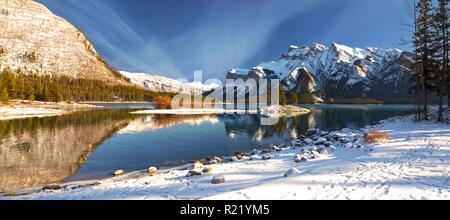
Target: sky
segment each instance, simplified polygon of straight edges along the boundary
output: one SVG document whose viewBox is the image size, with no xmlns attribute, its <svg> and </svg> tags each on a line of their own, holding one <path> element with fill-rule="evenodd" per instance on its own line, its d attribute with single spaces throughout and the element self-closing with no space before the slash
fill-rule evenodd
<svg viewBox="0 0 450 220">
<path fill-rule="evenodd" d="M 54 13 L 66 19 L 85 33 L 101 56 L 118 69 L 133 72 L 145 72 L 175 78 L 192 79 L 194 70 L 202 70 L 205 78 L 224 79 L 228 70 L 235 67 L 248 68 L 255 66 L 262 62 L 276 60 L 288 49 L 289 45 L 309 45 L 316 42 L 328 45 L 334 42 L 354 47 L 371 47 L 410 49 L 401 43 L 403 38 L 408 36 L 403 24 L 408 21 L 407 0 L 37 0 L 49 8 Z"/>
</svg>

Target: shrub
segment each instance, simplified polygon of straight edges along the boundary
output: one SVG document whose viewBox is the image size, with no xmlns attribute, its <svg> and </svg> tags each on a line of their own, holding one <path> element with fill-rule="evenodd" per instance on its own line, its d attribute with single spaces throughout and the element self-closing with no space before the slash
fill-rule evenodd
<svg viewBox="0 0 450 220">
<path fill-rule="evenodd" d="M 375 129 L 370 131 L 364 136 L 365 141 L 369 143 L 384 142 L 388 141 L 390 139 L 389 135 L 385 132 L 380 132 L 382 131 L 376 130 Z"/>
<path fill-rule="evenodd" d="M 159 109 L 171 109 L 172 99 L 168 96 L 159 96 L 155 98 L 154 103 L 156 108 Z"/>
</svg>

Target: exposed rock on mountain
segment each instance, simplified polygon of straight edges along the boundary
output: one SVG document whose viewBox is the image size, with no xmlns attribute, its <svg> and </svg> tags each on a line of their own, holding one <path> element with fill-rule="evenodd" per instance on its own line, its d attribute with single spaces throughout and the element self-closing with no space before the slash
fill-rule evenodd
<svg viewBox="0 0 450 220">
<path fill-rule="evenodd" d="M 334 43 L 329 47 L 319 44 L 314 44 L 309 47 L 303 47 L 291 46 L 288 52 L 282 55 L 279 60 L 260 64 L 250 70 L 240 69 L 233 69 L 227 74 L 227 79 L 280 79 L 288 93 L 295 91 L 303 102 L 320 102 L 322 98 L 328 100 L 362 98 L 370 98 L 390 102 L 405 102 L 411 100 L 408 91 L 411 72 L 410 68 L 414 61 L 414 54 L 407 52 L 403 52 L 397 49 L 391 49 L 387 50 L 370 47 L 364 49 L 352 48 Z"/>
<path fill-rule="evenodd" d="M 75 78 L 97 79 L 116 84 L 130 84 L 116 70 L 109 65 L 99 56 L 94 48 L 86 37 L 82 32 L 62 18 L 55 15 L 41 4 L 30 0 L 0 0 L 0 69 L 9 68 L 29 73 L 77 77 Z"/>
</svg>

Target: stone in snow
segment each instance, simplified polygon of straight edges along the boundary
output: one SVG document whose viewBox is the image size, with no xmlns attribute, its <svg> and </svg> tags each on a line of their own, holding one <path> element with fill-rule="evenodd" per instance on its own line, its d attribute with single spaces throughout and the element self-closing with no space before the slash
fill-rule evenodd
<svg viewBox="0 0 450 220">
<path fill-rule="evenodd" d="M 312 151 L 312 158 L 314 159 L 318 159 L 322 156 L 321 155 L 320 153 L 316 151 Z"/>
<path fill-rule="evenodd" d="M 217 164 L 220 163 L 216 160 L 211 160 L 207 163 L 210 164 Z"/>
<path fill-rule="evenodd" d="M 148 174 L 150 174 L 152 176 L 157 174 L 158 169 L 155 167 L 152 167 L 148 168 Z"/>
<path fill-rule="evenodd" d="M 190 170 L 187 174 L 186 176 L 189 177 L 194 176 L 198 176 L 202 175 L 202 172 L 195 170 Z"/>
<path fill-rule="evenodd" d="M 307 162 L 308 160 L 306 156 L 304 155 L 297 155 L 294 160 L 297 164 L 298 163 Z"/>
<path fill-rule="evenodd" d="M 193 169 L 201 169 L 205 166 L 203 164 L 199 162 L 195 162 L 193 165 Z"/>
<path fill-rule="evenodd" d="M 216 175 L 218 176 L 213 176 L 212 180 L 211 181 L 212 184 L 220 184 L 225 183 L 225 177 L 222 175 Z"/>
<path fill-rule="evenodd" d="M 293 167 L 294 168 L 291 168 L 284 173 L 284 177 L 288 177 L 299 173 L 299 170 L 298 169 Z"/>
<path fill-rule="evenodd" d="M 262 160 L 270 160 L 272 158 L 269 156 L 264 156 L 263 155 Z"/>
<path fill-rule="evenodd" d="M 276 146 L 273 146 L 272 149 L 274 151 L 281 151 L 282 149 Z"/>
<path fill-rule="evenodd" d="M 339 140 L 340 142 L 345 144 L 351 142 L 350 139 L 346 138 L 340 138 Z"/>
<path fill-rule="evenodd" d="M 314 129 L 309 129 L 306 131 L 306 135 L 310 137 L 317 135 L 319 133 L 319 129 L 312 128 Z"/>
<path fill-rule="evenodd" d="M 313 142 L 314 141 L 308 138 L 307 138 L 303 140 L 305 141 L 304 142 L 308 145 L 312 144 Z"/>
<path fill-rule="evenodd" d="M 221 163 L 223 161 L 222 158 L 216 157 L 214 157 L 213 160 L 215 160 L 219 163 Z"/>
<path fill-rule="evenodd" d="M 124 174 L 124 171 L 122 170 L 117 170 L 112 174 L 115 176 L 119 176 Z"/>
<path fill-rule="evenodd" d="M 325 143 L 326 142 L 328 141 L 324 138 L 318 138 L 315 143 L 316 145 L 320 145 Z"/>
<path fill-rule="evenodd" d="M 205 167 L 202 171 L 203 173 L 208 174 L 212 172 L 212 168 L 210 167 Z"/>
<path fill-rule="evenodd" d="M 331 147 L 333 144 L 333 142 L 329 141 L 327 141 L 323 143 L 325 147 Z"/>
<path fill-rule="evenodd" d="M 320 136 L 325 136 L 329 134 L 330 132 L 325 131 L 321 131 L 320 134 Z"/>
<path fill-rule="evenodd" d="M 319 150 L 319 153 L 322 155 L 328 155 L 329 154 L 327 149 L 323 148 Z"/>
</svg>

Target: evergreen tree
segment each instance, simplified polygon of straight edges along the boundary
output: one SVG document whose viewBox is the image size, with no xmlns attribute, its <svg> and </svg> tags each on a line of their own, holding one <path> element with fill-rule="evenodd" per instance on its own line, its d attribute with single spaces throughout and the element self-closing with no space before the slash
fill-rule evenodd
<svg viewBox="0 0 450 220">
<path fill-rule="evenodd" d="M 432 81 L 431 83 L 433 68 L 433 62 L 431 57 L 432 53 L 431 46 L 433 40 L 432 19 L 432 0 L 419 0 L 417 6 L 417 17 L 416 22 L 417 26 L 417 30 L 414 37 L 414 45 L 416 49 L 417 56 L 417 62 L 420 66 L 420 70 L 415 74 L 419 74 L 418 78 L 421 80 L 421 89 L 423 94 L 424 118 L 426 120 L 428 120 L 428 92 L 432 87 Z"/>
<path fill-rule="evenodd" d="M 6 87 L 5 88 L 4 87 L 0 96 L 0 100 L 2 104 L 6 105 L 9 104 L 10 99 L 8 91 Z"/>
<path fill-rule="evenodd" d="M 285 106 L 286 104 L 286 93 L 282 85 L 280 83 L 279 85 L 279 99 L 280 105 Z"/>
<path fill-rule="evenodd" d="M 291 95 L 291 99 L 292 99 L 291 101 L 293 105 L 298 106 L 299 103 L 299 99 L 297 94 L 294 90 Z"/>
<path fill-rule="evenodd" d="M 26 97 L 26 99 L 30 101 L 34 101 L 35 99 L 35 90 L 33 82 L 27 82 L 26 85 L 25 93 Z"/>
<path fill-rule="evenodd" d="M 443 99 L 445 94 L 448 93 L 449 86 L 448 75 L 448 70 L 449 61 L 448 52 L 449 38 L 448 34 L 449 28 L 449 7 L 448 7 L 450 0 L 438 0 L 438 6 L 435 8 L 432 19 L 433 33 L 433 41 L 432 46 L 433 58 L 435 62 L 435 69 L 433 78 L 437 94 L 439 98 L 439 102 L 438 121 L 443 122 Z"/>
</svg>

